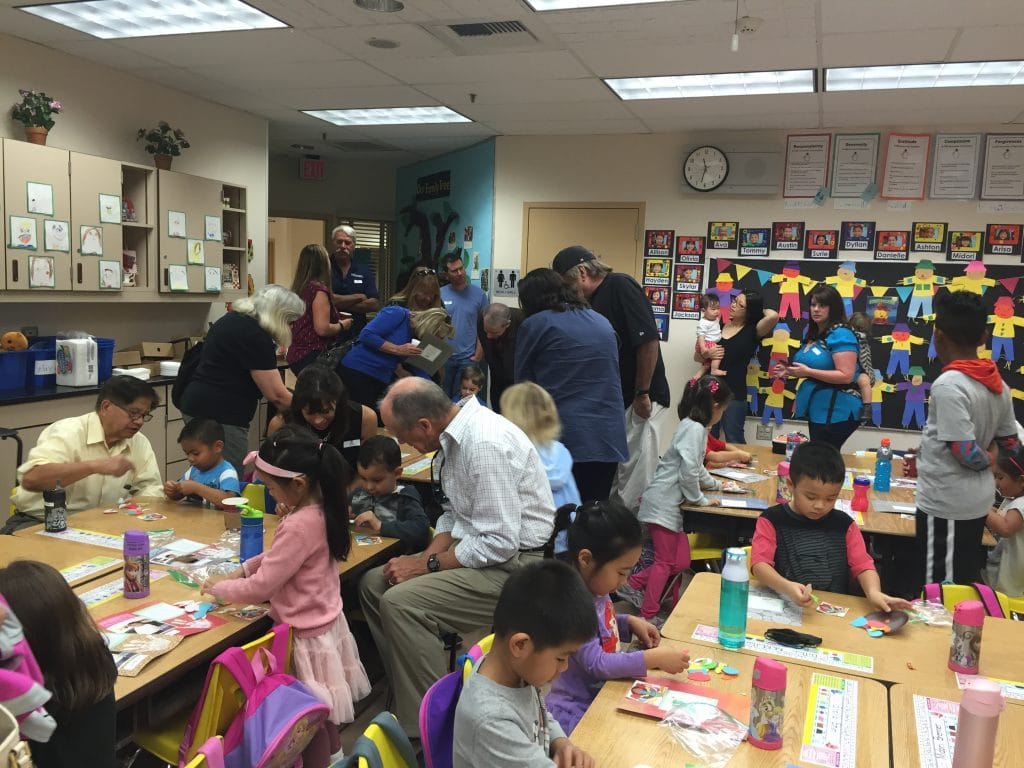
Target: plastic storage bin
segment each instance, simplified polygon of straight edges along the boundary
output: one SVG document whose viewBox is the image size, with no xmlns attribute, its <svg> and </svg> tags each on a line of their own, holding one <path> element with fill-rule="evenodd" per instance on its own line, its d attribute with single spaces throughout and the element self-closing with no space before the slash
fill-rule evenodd
<svg viewBox="0 0 1024 768">
<path fill-rule="evenodd" d="M 25 388 L 27 381 L 28 364 L 30 356 L 28 350 L 16 351 L 0 352 L 0 390 L 15 390 Z"/>
<path fill-rule="evenodd" d="M 112 377 L 112 360 L 115 347 L 115 339 L 111 338 L 94 337 L 97 344 L 97 373 L 98 382 L 101 383 Z"/>
<path fill-rule="evenodd" d="M 35 338 L 29 349 L 29 358 L 27 374 L 27 386 L 36 388 L 49 387 L 55 386 L 56 382 L 55 351 L 56 336 L 43 336 Z"/>
</svg>

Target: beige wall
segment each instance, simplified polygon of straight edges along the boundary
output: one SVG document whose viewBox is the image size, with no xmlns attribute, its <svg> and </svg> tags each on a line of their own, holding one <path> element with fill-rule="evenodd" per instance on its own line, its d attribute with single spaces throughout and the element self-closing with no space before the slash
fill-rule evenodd
<svg viewBox="0 0 1024 768">
<path fill-rule="evenodd" d="M 913 220 L 941 220 L 966 229 L 983 229 L 985 224 L 1003 219 L 1015 223 L 1022 215 L 981 213 L 977 202 L 928 201 L 914 202 L 909 210 L 889 210 L 885 201 L 874 200 L 866 211 L 835 210 L 830 199 L 823 207 L 811 210 L 786 210 L 782 196 L 766 197 L 685 193 L 681 173 L 682 163 L 687 150 L 704 142 L 727 148 L 784 146 L 786 133 L 775 131 L 614 136 L 498 137 L 496 148 L 494 267 L 522 268 L 523 202 L 646 201 L 646 229 L 674 229 L 679 234 L 706 234 L 708 220 L 739 220 L 741 226 L 770 226 L 773 220 L 806 220 L 809 226 L 838 229 L 840 221 L 861 218 L 877 221 L 878 228 L 909 229 Z M 697 370 L 692 360 L 695 321 L 672 320 L 668 342 L 661 344 L 675 404 L 682 391 L 682 383 Z M 876 430 L 861 428 L 847 444 L 847 451 L 876 445 L 880 435 Z M 916 445 L 919 434 L 897 431 L 891 436 L 897 449 Z M 748 421 L 747 439 L 754 439 L 754 421 Z M 583 243 L 599 254 L 601 243 Z M 998 131 L 998 127 L 977 127 L 977 131 Z M 999 257 L 986 257 L 987 262 L 998 263 Z M 868 264 L 860 275 L 870 275 Z M 934 132 L 934 127 L 921 130 Z"/>
<path fill-rule="evenodd" d="M 274 242 L 273 274 L 268 267 L 268 280 L 284 285 L 291 285 L 300 250 L 307 244 L 315 243 L 326 246 L 326 234 L 323 220 L 276 217 L 270 217 L 268 225 L 268 238 Z"/>
<path fill-rule="evenodd" d="M 137 129 L 164 120 L 184 130 L 193 147 L 174 161 L 174 170 L 209 177 L 248 187 L 248 233 L 254 244 L 254 259 L 249 268 L 258 286 L 264 283 L 267 206 L 267 124 L 264 119 L 211 103 L 139 78 L 16 38 L 0 34 L 0 136 L 23 139 L 22 125 L 9 119 L 9 105 L 15 102 L 19 88 L 42 90 L 61 101 L 64 108 L 49 136 L 49 145 L 126 161 L 149 164 L 152 160 L 135 137 Z M 219 317 L 224 311 L 223 302 L 169 302 L 165 300 L 155 306 L 125 303 L 76 303 L 58 300 L 25 304 L 0 303 L 0 330 L 35 324 L 44 335 L 74 328 L 116 338 L 119 345 L 193 334 L 205 327 L 207 317 Z"/>
<path fill-rule="evenodd" d="M 339 218 L 361 218 L 386 221 L 395 219 L 395 172 L 399 163 L 385 156 L 370 160 L 341 160 L 333 158 L 326 159 L 326 178 L 323 182 L 299 179 L 299 162 L 297 158 L 275 155 L 269 161 L 270 185 L 270 213 L 281 216 L 317 216 L 326 218 L 333 225 Z"/>
</svg>

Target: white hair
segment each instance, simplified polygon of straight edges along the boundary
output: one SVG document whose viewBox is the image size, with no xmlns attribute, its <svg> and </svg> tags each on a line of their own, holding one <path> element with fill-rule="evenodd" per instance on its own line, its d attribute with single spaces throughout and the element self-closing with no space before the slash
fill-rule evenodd
<svg viewBox="0 0 1024 768">
<path fill-rule="evenodd" d="M 280 345 L 286 347 L 291 343 L 291 323 L 305 313 L 305 302 L 296 294 L 284 286 L 276 284 L 268 284 L 251 296 L 233 302 L 233 311 L 254 317 L 262 328 Z"/>
<path fill-rule="evenodd" d="M 341 224 L 335 227 L 331 232 L 331 240 L 333 241 L 336 237 L 338 232 L 345 232 L 352 240 L 355 245 L 357 242 L 357 237 L 354 228 L 348 225 Z"/>
</svg>

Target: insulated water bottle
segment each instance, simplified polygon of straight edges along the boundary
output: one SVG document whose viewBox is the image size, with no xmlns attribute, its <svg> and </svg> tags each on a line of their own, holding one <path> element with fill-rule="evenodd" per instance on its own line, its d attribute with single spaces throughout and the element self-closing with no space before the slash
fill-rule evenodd
<svg viewBox="0 0 1024 768">
<path fill-rule="evenodd" d="M 775 660 L 758 656 L 753 667 L 748 740 L 753 746 L 761 749 L 772 750 L 781 748 L 783 743 L 782 733 L 787 670 L 783 664 Z"/>
<path fill-rule="evenodd" d="M 148 597 L 150 593 L 150 543 L 148 533 L 138 530 L 127 530 L 123 538 L 123 549 L 124 571 L 123 590 L 125 598 L 134 599 Z"/>
<path fill-rule="evenodd" d="M 240 548 L 239 556 L 242 563 L 255 556 L 262 553 L 264 540 L 263 519 L 263 512 L 247 507 L 243 507 L 240 515 L 241 523 Z"/>
<path fill-rule="evenodd" d="M 985 678 L 969 680 L 966 685 L 961 699 L 957 726 L 952 768 L 990 768 L 993 764 L 996 738 L 1000 715 L 1005 705 L 1002 689 L 998 683 Z"/>
<path fill-rule="evenodd" d="M 66 492 L 59 481 L 53 489 L 44 490 L 43 495 L 44 517 L 44 529 L 48 532 L 61 532 L 67 530 Z"/>
<path fill-rule="evenodd" d="M 734 649 L 742 648 L 745 642 L 749 581 L 745 550 L 733 547 L 726 550 L 726 561 L 721 576 L 721 585 L 719 623 L 719 643 L 727 648 Z"/>
</svg>

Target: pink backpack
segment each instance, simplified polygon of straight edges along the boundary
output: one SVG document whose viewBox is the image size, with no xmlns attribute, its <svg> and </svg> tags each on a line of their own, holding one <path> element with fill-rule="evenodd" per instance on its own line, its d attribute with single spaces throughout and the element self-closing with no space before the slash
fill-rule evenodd
<svg viewBox="0 0 1024 768">
<path fill-rule="evenodd" d="M 274 636 L 270 650 L 259 648 L 251 661 L 239 647 L 228 648 L 214 660 L 207 678 L 208 685 L 214 665 L 220 665 L 236 680 L 245 699 L 244 707 L 230 724 L 224 737 L 225 768 L 281 768 L 301 763 L 301 755 L 329 714 L 329 709 L 299 681 L 284 672 L 287 656 L 288 628 L 285 624 L 273 628 Z M 185 764 L 185 752 L 192 742 L 206 693 L 198 702 L 186 729 L 179 756 L 180 766 Z"/>
</svg>

